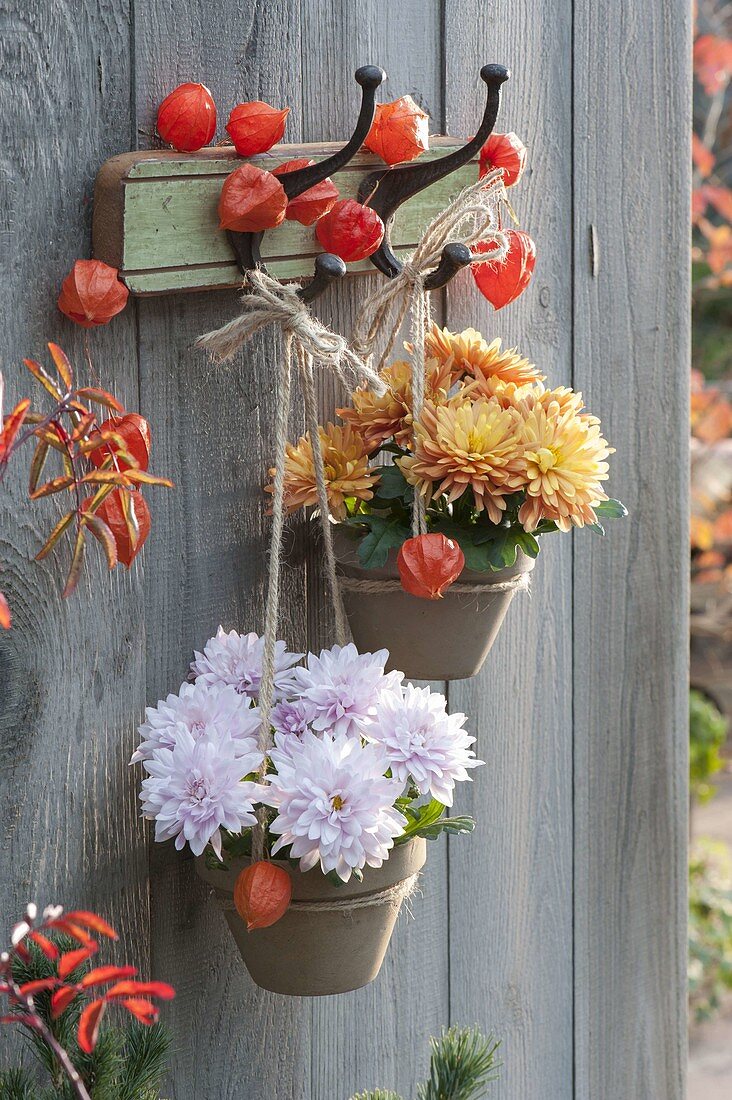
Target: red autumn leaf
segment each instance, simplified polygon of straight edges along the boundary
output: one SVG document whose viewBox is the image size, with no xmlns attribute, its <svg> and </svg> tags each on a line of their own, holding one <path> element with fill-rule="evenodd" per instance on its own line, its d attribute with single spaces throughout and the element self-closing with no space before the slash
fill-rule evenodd
<svg viewBox="0 0 732 1100">
<path fill-rule="evenodd" d="M 732 222 L 732 189 L 722 186 L 705 185 L 703 188 L 706 200 L 714 207 L 718 214 L 728 222 Z"/>
<path fill-rule="evenodd" d="M 330 178 L 326 179 L 310 188 L 302 194 L 288 201 L 286 212 L 286 219 L 297 221 L 304 225 L 309 226 L 315 223 L 320 217 L 329 212 L 338 199 L 339 193 L 337 188 Z M 273 175 L 280 176 L 314 164 L 314 160 L 302 159 L 289 160 L 271 171 Z"/>
<path fill-rule="evenodd" d="M 14 946 L 14 951 L 23 961 L 28 962 L 30 961 L 31 957 L 30 953 L 24 943 L 20 942 Z"/>
<path fill-rule="evenodd" d="M 157 114 L 157 129 L 162 139 L 180 151 L 193 152 L 207 145 L 213 138 L 216 128 L 216 107 L 211 93 L 207 87 L 198 83 L 183 83 L 174 89 L 161 103 Z"/>
<path fill-rule="evenodd" d="M 156 981 L 147 982 L 131 981 L 120 981 L 106 992 L 107 1000 L 122 997 L 136 996 L 155 997 L 165 1000 L 169 1000 L 175 998 L 175 989 L 167 983 Z"/>
<path fill-rule="evenodd" d="M 237 878 L 234 890 L 234 903 L 239 916 L 245 921 L 248 932 L 273 925 L 284 915 L 290 904 L 292 893 L 292 879 L 286 870 L 269 861 L 261 860 L 253 863 L 242 871 Z"/>
<path fill-rule="evenodd" d="M 699 36 L 694 43 L 694 67 L 700 82 L 709 96 L 713 96 L 724 89 L 732 76 L 732 40 L 721 38 L 710 34 Z"/>
<path fill-rule="evenodd" d="M 70 919 L 68 913 L 63 916 L 48 922 L 47 927 L 58 931 L 75 939 L 79 942 L 86 948 L 97 950 L 98 946 L 95 940 L 81 927 Z"/>
<path fill-rule="evenodd" d="M 54 977 L 49 977 L 30 981 L 19 986 L 20 993 L 26 996 L 32 996 L 37 993 L 49 990 L 59 985 L 60 983 L 59 979 Z"/>
<path fill-rule="evenodd" d="M 279 110 L 262 101 L 251 101 L 242 103 L 234 107 L 230 114 L 226 129 L 231 137 L 237 152 L 241 156 L 251 156 L 266 152 L 281 139 L 284 133 L 289 107 Z"/>
<path fill-rule="evenodd" d="M 506 187 L 512 186 L 518 182 L 524 170 L 527 152 L 526 147 L 518 136 L 513 131 L 505 134 L 492 133 L 482 148 L 480 154 L 480 174 L 481 178 L 493 170 L 499 168 L 503 169 L 503 180 Z"/>
<path fill-rule="evenodd" d="M 715 161 L 714 155 L 695 133 L 692 136 L 692 158 L 694 163 L 699 171 L 700 175 L 704 178 L 708 177 L 714 169 Z"/>
<path fill-rule="evenodd" d="M 73 380 L 73 374 L 71 366 L 67 356 L 59 346 L 53 342 L 49 342 L 48 347 L 57 369 L 58 373 L 68 391 L 72 388 Z"/>
<path fill-rule="evenodd" d="M 77 1038 L 80 1049 L 88 1054 L 92 1053 L 97 1043 L 100 1024 L 106 1008 L 104 999 L 98 999 L 89 1003 L 82 1012 L 79 1021 Z"/>
<path fill-rule="evenodd" d="M 135 461 L 136 465 L 121 459 L 116 463 L 121 472 L 133 468 L 144 470 L 148 469 L 151 440 L 149 423 L 137 413 L 128 413 L 121 417 L 111 417 L 102 423 L 99 430 L 112 432 L 121 439 L 123 447 Z M 110 451 L 118 449 L 112 441 L 88 453 L 89 458 L 96 467 L 100 467 L 109 456 Z M 99 437 L 99 432 L 94 432 L 90 438 Z"/>
<path fill-rule="evenodd" d="M 471 272 L 482 295 L 498 310 L 515 300 L 525 289 L 530 281 L 536 262 L 536 247 L 530 236 L 525 232 L 507 229 L 506 234 L 509 239 L 509 252 L 502 262 L 492 261 L 473 263 Z M 479 253 L 493 250 L 493 245 L 487 244 L 477 244 L 475 251 Z"/>
<path fill-rule="evenodd" d="M 54 961 L 59 958 L 59 949 L 53 942 L 41 933 L 37 931 L 33 931 L 29 934 L 29 938 L 40 948 L 43 953 L 49 960 Z"/>
<path fill-rule="evenodd" d="M 330 211 L 317 222 L 316 235 L 324 250 L 340 257 L 346 262 L 353 262 L 367 258 L 380 246 L 384 235 L 384 225 L 378 214 L 371 208 L 351 199 L 337 201 Z"/>
<path fill-rule="evenodd" d="M 287 206 L 287 197 L 280 181 L 272 174 L 250 164 L 244 164 L 228 176 L 224 183 L 218 205 L 220 228 L 241 232 L 256 232 L 276 227 L 284 220 Z"/>
<path fill-rule="evenodd" d="M 0 628 L 7 630 L 11 629 L 12 621 L 12 616 L 8 602 L 4 594 L 0 590 Z"/>
<path fill-rule="evenodd" d="M 90 946 L 64 953 L 59 959 L 57 969 L 60 978 L 65 978 L 81 965 L 95 954 L 98 949 L 98 945 L 94 944 Z"/>
<path fill-rule="evenodd" d="M 83 910 L 67 911 L 64 917 L 68 920 L 89 928 L 95 932 L 116 941 L 119 937 L 114 928 L 106 921 L 98 915 L 90 911 Z"/>
<path fill-rule="evenodd" d="M 137 968 L 130 966 L 119 966 L 109 965 L 96 968 L 90 971 L 81 979 L 80 986 L 85 989 L 101 984 L 125 978 L 134 977 L 137 973 Z"/>
<path fill-rule="evenodd" d="M 364 144 L 371 151 L 390 165 L 407 162 L 413 160 L 429 149 L 429 115 L 408 95 L 388 103 L 377 105 L 373 123 Z"/>
<path fill-rule="evenodd" d="M 138 490 L 129 491 L 122 489 L 114 489 L 103 501 L 95 511 L 111 531 L 115 541 L 118 560 L 129 568 L 149 535 L 151 527 L 151 520 L 149 508 L 145 499 Z M 128 496 L 134 510 L 137 530 L 136 538 L 131 538 L 129 527 L 125 517 L 121 494 Z M 93 499 L 89 498 L 83 502 L 83 508 L 87 510 Z"/>
<path fill-rule="evenodd" d="M 62 1014 L 77 995 L 77 989 L 73 986 L 63 986 L 55 991 L 51 998 L 51 1015 L 54 1020 Z"/>
<path fill-rule="evenodd" d="M 72 270 L 63 282 L 58 302 L 59 310 L 82 327 L 89 328 L 106 324 L 125 307 L 129 296 L 129 291 L 119 279 L 117 269 L 97 260 L 77 260 Z"/>
<path fill-rule="evenodd" d="M 25 420 L 31 401 L 27 398 L 20 401 L 15 407 L 4 419 L 0 424 L 0 462 L 6 461 L 9 455 L 10 450 Z M 0 378 L 0 414 L 1 412 L 2 388 L 1 375 Z"/>
<path fill-rule="evenodd" d="M 397 562 L 402 587 L 413 596 L 434 600 L 442 597 L 443 593 L 459 576 L 465 566 L 465 559 L 462 551 L 456 542 L 438 533 L 429 533 L 410 538 L 403 543 L 399 551 Z"/>
<path fill-rule="evenodd" d="M 156 1022 L 159 1015 L 159 1011 L 157 1007 L 149 1001 L 144 998 L 129 998 L 119 1002 L 125 1008 L 138 1020 L 142 1023 L 148 1026 Z"/>
</svg>

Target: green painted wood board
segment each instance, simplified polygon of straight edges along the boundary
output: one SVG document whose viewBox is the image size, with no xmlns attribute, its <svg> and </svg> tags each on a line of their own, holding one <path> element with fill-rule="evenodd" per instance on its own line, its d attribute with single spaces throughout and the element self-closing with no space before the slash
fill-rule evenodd
<svg viewBox="0 0 732 1100">
<path fill-rule="evenodd" d="M 192 154 L 168 153 L 129 153 L 110 159 L 100 171 L 95 191 L 94 255 L 118 268 L 125 283 L 134 295 L 160 294 L 174 291 L 223 288 L 237 285 L 242 281 L 226 233 L 218 228 L 217 207 L 223 181 L 244 159 L 215 148 Z M 477 177 L 476 160 L 434 184 L 403 206 L 393 221 L 392 242 L 398 254 L 414 248 L 428 222 L 445 207 L 451 197 Z M 265 234 L 261 252 L 271 273 L 284 281 L 312 275 L 314 257 L 322 251 L 313 228 L 289 220 Z M 307 145 L 283 145 L 250 160 L 263 170 L 298 156 L 321 160 L 339 146 L 320 143 Z M 363 175 L 384 165 L 378 158 L 363 151 L 335 177 L 342 198 L 355 198 Z M 463 143 L 456 139 L 437 139 L 425 159 L 435 159 Z M 374 269 L 367 260 L 349 266 L 349 274 L 368 273 Z"/>
</svg>

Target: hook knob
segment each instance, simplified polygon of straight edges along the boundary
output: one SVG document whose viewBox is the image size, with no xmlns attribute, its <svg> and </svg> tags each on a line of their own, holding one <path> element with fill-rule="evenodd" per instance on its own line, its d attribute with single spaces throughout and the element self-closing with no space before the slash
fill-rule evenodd
<svg viewBox="0 0 732 1100">
<path fill-rule="evenodd" d="M 330 284 L 344 277 L 346 273 L 346 265 L 340 257 L 329 253 L 322 253 L 315 258 L 315 275 L 309 283 L 298 291 L 298 295 L 303 302 L 308 303 L 320 296 Z"/>
<path fill-rule="evenodd" d="M 459 271 L 470 265 L 472 258 L 470 250 L 465 244 L 457 242 L 447 243 L 443 250 L 441 259 L 438 265 L 424 281 L 424 289 L 433 290 L 446 286 Z"/>
</svg>

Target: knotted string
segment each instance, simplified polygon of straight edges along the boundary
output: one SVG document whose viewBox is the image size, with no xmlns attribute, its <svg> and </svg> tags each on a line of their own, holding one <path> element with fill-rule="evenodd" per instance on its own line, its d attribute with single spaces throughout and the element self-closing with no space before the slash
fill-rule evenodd
<svg viewBox="0 0 732 1100">
<path fill-rule="evenodd" d="M 410 313 L 412 342 L 411 363 L 412 423 L 418 422 L 424 403 L 426 380 L 425 344 L 431 321 L 429 294 L 425 289 L 425 278 L 440 260 L 445 245 L 451 241 L 461 241 L 471 248 L 487 244 L 493 247 L 473 258 L 502 262 L 508 253 L 508 238 L 500 229 L 499 210 L 506 197 L 502 170 L 497 170 L 463 190 L 427 227 L 414 253 L 405 261 L 399 274 L 379 286 L 365 302 L 358 315 L 351 341 L 354 351 L 365 359 L 372 355 L 377 338 L 386 334 L 378 366 L 381 370 L 393 349 L 406 316 Z M 426 533 L 426 498 L 421 492 L 415 490 L 412 511 L 412 534 L 416 536 Z"/>
<path fill-rule="evenodd" d="M 197 338 L 196 346 L 205 349 L 218 361 L 226 361 L 249 339 L 270 324 L 280 324 L 283 334 L 283 353 L 279 372 L 275 410 L 275 463 L 272 512 L 272 534 L 265 613 L 262 670 L 259 698 L 261 721 L 258 746 L 263 758 L 257 775 L 261 783 L 266 779 L 269 752 L 272 746 L 270 716 L 275 692 L 276 648 L 279 618 L 281 555 L 286 514 L 285 499 L 285 468 L 293 367 L 296 363 L 301 382 L 312 451 L 317 497 L 322 526 L 326 568 L 335 613 L 337 641 L 343 645 L 348 639 L 348 627 L 337 578 L 328 503 L 327 486 L 318 422 L 314 367 L 331 370 L 350 391 L 353 381 L 369 381 L 380 393 L 385 389 L 377 374 L 352 351 L 344 338 L 332 332 L 313 315 L 297 294 L 298 285 L 285 285 L 260 270 L 248 273 L 246 284 L 248 291 L 242 296 L 242 314 L 221 328 Z M 267 810 L 260 805 L 252 835 L 252 860 L 263 859 Z"/>
</svg>

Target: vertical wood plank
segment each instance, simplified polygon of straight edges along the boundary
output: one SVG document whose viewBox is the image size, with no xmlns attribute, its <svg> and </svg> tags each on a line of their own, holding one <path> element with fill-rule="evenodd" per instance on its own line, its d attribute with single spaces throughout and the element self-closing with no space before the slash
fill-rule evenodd
<svg viewBox="0 0 732 1100">
<path fill-rule="evenodd" d="M 428 1036 L 437 1032 L 449 1017 L 446 846 L 444 839 L 431 846 L 421 894 L 411 902 L 414 919 L 402 913 L 381 974 L 370 987 L 340 997 L 319 999 L 313 1004 L 313 1045 L 311 1097 L 346 1097 L 367 1087 L 389 1087 L 411 1097 L 418 1077 L 424 1075 Z M 346 139 L 354 125 L 359 101 L 353 73 L 358 66 L 371 63 L 384 67 L 388 77 L 378 96 L 384 102 L 409 93 L 432 115 L 432 132 L 442 130 L 441 24 L 439 0 L 409 0 L 396 6 L 388 0 L 374 0 L 366 5 L 308 0 L 302 12 L 304 140 Z M 308 540 L 308 615 L 311 647 L 333 643 L 332 622 L 320 568 L 321 548 Z M 339 332 L 349 334 L 359 304 L 382 276 L 375 275 L 331 290 L 318 304 L 318 312 Z M 319 387 L 320 409 L 329 419 L 343 398 L 331 381 L 323 378 Z"/>
<path fill-rule="evenodd" d="M 61 602 L 62 576 L 70 561 L 67 546 L 42 566 L 32 560 L 57 518 L 54 501 L 27 501 L 28 453 L 17 455 L 0 490 L 0 587 L 6 592 L 14 613 L 13 630 L 0 633 L 0 825 L 1 846 L 0 907 L 3 943 L 11 923 L 30 899 L 97 909 L 118 927 L 122 937 L 117 952 L 148 970 L 146 854 L 138 827 L 134 780 L 126 766 L 132 744 L 130 713 L 140 712 L 144 697 L 141 564 L 109 574 L 90 544 L 84 580 L 71 600 Z M 45 400 L 21 363 L 25 355 L 48 361 L 47 340 L 62 344 L 82 377 L 91 383 L 83 364 L 83 333 L 55 309 L 60 282 L 76 258 L 89 256 L 92 184 L 100 162 L 129 143 L 130 17 L 128 0 L 108 0 L 106 4 L 8 0 L 3 6 L 0 47 L 0 359 L 11 401 L 30 392 L 41 407 Z M 106 329 L 89 333 L 91 352 L 102 384 L 137 409 L 137 372 L 134 313 L 130 308 Z M 11 1064 L 5 1056 L 12 1044 L 10 1028 L 1 1028 L 0 1063 Z"/>
<path fill-rule="evenodd" d="M 449 849 L 450 915 L 450 1020 L 478 1024 L 502 1037 L 505 1067 L 495 1091 L 498 1100 L 521 1100 L 541 1096 L 566 1100 L 572 1092 L 572 650 L 571 539 L 546 538 L 534 573 L 532 597 L 516 596 L 496 645 L 478 679 L 450 685 L 450 709 L 467 712 L 486 766 L 475 773 L 469 792 L 460 793 L 455 812 L 471 812 L 478 822 L 472 839 L 451 838 Z M 495 315 L 477 292 L 469 275 L 456 280 L 448 292 L 448 322 L 453 329 L 474 325 L 489 339 L 499 336 L 538 363 L 553 385 L 571 382 L 571 92 L 571 3 L 567 0 L 528 0 L 511 6 L 480 0 L 445 0 L 446 103 L 449 133 L 473 133 L 482 110 L 483 88 L 477 73 L 485 62 L 505 63 L 513 73 L 504 90 L 497 131 L 515 130 L 529 147 L 529 170 L 511 194 L 523 227 L 537 240 L 538 264 L 533 284 L 519 301 Z"/>
<path fill-rule="evenodd" d="M 262 630 L 269 533 L 262 487 L 272 457 L 277 339 L 266 333 L 226 367 L 213 368 L 191 345 L 196 336 L 234 316 L 239 306 L 235 292 L 211 295 L 179 296 L 143 303 L 140 312 L 140 363 L 143 405 L 158 428 L 157 443 L 178 486 L 167 500 L 164 533 L 148 563 L 148 700 L 152 703 L 183 680 L 190 655 L 222 624 L 242 630 Z M 188 862 L 166 846 L 152 845 L 152 951 L 157 969 L 173 975 L 179 992 L 170 1014 L 178 1051 L 173 1068 L 171 1100 L 212 1097 L 222 1100 L 264 1095 L 274 1100 L 308 1095 L 310 1049 L 309 1004 L 264 993 L 249 980 L 224 921 Z M 161 97 L 181 80 L 201 80 L 212 89 L 219 111 L 219 133 L 223 135 L 228 113 L 237 102 L 254 98 L 292 107 L 287 136 L 297 141 L 302 131 L 299 3 L 295 0 L 265 0 L 235 6 L 228 0 L 189 0 L 184 5 L 165 0 L 137 0 L 135 21 L 137 114 L 141 128 L 150 129 Z M 305 641 L 305 581 L 296 559 L 287 571 L 281 633 L 295 648 Z"/>
<path fill-rule="evenodd" d="M 636 1095 L 648 1100 L 680 1100 L 685 1095 L 686 857 L 688 678 L 687 674 L 689 269 L 690 6 L 683 0 L 643 7 L 604 1 L 575 5 L 575 383 L 601 417 L 616 453 L 610 490 L 629 506 L 629 519 L 610 526 L 606 540 L 576 539 L 575 606 L 576 1097 L 597 1100 Z M 589 251 L 591 232 L 596 242 L 594 269 Z"/>
</svg>

